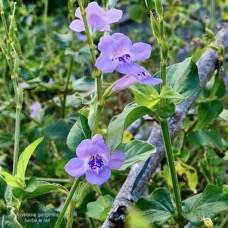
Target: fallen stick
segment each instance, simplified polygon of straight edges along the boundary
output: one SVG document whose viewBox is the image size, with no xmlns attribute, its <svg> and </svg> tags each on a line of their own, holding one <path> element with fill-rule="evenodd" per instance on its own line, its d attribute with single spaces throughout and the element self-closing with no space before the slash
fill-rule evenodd
<svg viewBox="0 0 228 228">
<path fill-rule="evenodd" d="M 116 227 L 114 228 L 124 227 L 125 216 L 127 209 L 133 205 L 140 197 L 144 195 L 147 188 L 147 184 L 150 179 L 163 158 L 165 157 L 165 151 L 160 127 L 158 123 L 154 123 L 148 142 L 152 143 L 156 148 L 157 152 L 145 161 L 140 162 L 132 166 L 131 170 L 128 176 L 120 190 L 106 219 L 102 226 L 103 228 Z M 195 100 L 199 95 L 202 89 L 209 80 L 213 73 L 217 69 L 218 56 L 217 52 L 210 47 L 201 57 L 197 63 L 198 71 L 201 84 L 200 89 L 196 94 L 181 104 L 177 105 L 175 113 L 169 120 L 169 125 L 170 135 L 172 139 L 178 134 L 180 130 L 184 120 L 189 110 L 193 104 Z M 228 53 L 228 23 L 224 23 L 219 30 L 216 36 L 216 38 L 218 45 L 223 45 L 225 49 L 225 53 Z"/>
</svg>

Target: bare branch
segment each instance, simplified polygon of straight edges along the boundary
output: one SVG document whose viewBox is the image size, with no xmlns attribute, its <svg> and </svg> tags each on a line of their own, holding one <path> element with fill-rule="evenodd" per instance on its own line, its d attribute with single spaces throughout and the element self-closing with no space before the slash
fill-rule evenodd
<svg viewBox="0 0 228 228">
<path fill-rule="evenodd" d="M 147 188 L 147 184 L 155 170 L 161 161 L 165 157 L 165 153 L 161 131 L 159 124 L 155 123 L 154 124 L 148 141 L 155 146 L 157 150 L 157 152 L 151 156 L 148 160 L 141 162 L 132 166 L 131 170 L 125 182 L 119 192 L 115 200 L 111 210 L 107 218 L 102 227 L 104 228 L 113 227 L 117 228 L 120 227 L 124 227 L 125 214 L 128 208 L 132 206 L 145 192 Z M 172 118 L 169 119 L 169 124 L 170 134 L 172 139 L 178 134 L 181 128 L 183 121 L 192 105 L 202 89 L 208 81 L 216 69 L 218 59 L 218 55 L 216 51 L 210 48 L 205 52 L 197 63 L 198 70 L 200 79 L 201 85 L 200 91 L 190 98 L 176 107 L 176 111 Z M 216 39 L 219 45 L 221 44 L 225 47 L 225 52 L 228 53 L 228 23 L 223 24 L 217 34 Z"/>
</svg>

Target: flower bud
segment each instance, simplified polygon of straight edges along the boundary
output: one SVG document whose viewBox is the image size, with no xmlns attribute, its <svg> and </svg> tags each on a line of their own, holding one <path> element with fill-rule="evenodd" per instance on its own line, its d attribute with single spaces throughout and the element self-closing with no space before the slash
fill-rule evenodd
<svg viewBox="0 0 228 228">
<path fill-rule="evenodd" d="M 156 11 L 160 17 L 161 15 L 162 17 L 163 11 L 163 9 L 161 0 L 155 0 L 155 5 Z"/>
<path fill-rule="evenodd" d="M 150 14 L 150 18 L 152 30 L 155 37 L 157 38 L 159 44 L 161 41 L 161 33 L 155 18 L 154 17 L 151 11 Z"/>
<path fill-rule="evenodd" d="M 0 40 L 0 47 L 2 52 L 6 57 L 7 55 L 7 48 L 5 44 L 1 38 Z"/>
<path fill-rule="evenodd" d="M 82 0 L 82 4 L 83 8 L 87 8 L 88 4 L 89 4 L 89 0 Z"/>
</svg>

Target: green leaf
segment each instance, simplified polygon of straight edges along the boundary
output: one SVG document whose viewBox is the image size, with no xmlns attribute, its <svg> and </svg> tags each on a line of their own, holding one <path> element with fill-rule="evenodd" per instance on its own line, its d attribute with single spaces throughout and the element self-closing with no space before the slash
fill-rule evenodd
<svg viewBox="0 0 228 228">
<path fill-rule="evenodd" d="M 167 85 L 174 89 L 176 92 L 183 96 L 187 99 L 194 95 L 199 90 L 200 86 L 200 82 L 198 74 L 198 70 L 196 65 L 192 59 L 193 58 L 188 58 L 181 63 L 175 64 L 167 68 Z M 154 77 L 159 78 L 160 78 L 160 72 L 159 72 L 154 75 Z M 176 104 L 182 101 L 177 99 L 175 102 Z"/>
<path fill-rule="evenodd" d="M 192 143 L 199 147 L 203 146 L 207 146 L 211 147 L 212 146 L 216 146 L 218 149 L 222 149 L 223 146 L 221 138 L 222 138 L 220 133 L 216 127 L 212 126 L 208 126 L 198 131 L 194 131 L 189 134 L 188 140 Z"/>
<path fill-rule="evenodd" d="M 25 172 L 30 158 L 33 153 L 38 145 L 43 141 L 44 137 L 40 137 L 42 138 L 39 138 L 28 146 L 26 148 L 21 154 L 19 157 L 18 162 L 16 176 L 23 184 L 24 186 L 25 180 Z"/>
<path fill-rule="evenodd" d="M 0 221 L 1 227 L 8 228 L 12 228 L 10 227 L 17 228 L 22 228 L 22 227 L 18 221 L 17 222 L 17 217 L 15 213 L 14 212 L 14 208 L 12 207 L 8 207 L 6 213 L 4 214 L 0 214 Z"/>
<path fill-rule="evenodd" d="M 201 49 L 193 54 L 192 57 L 192 59 L 196 64 L 197 62 L 204 53 L 208 48 L 209 47 L 204 47 L 206 48 Z"/>
<path fill-rule="evenodd" d="M 18 188 L 14 188 L 13 191 L 14 196 L 17 198 L 22 197 L 25 199 L 35 198 L 35 197 L 46 194 L 54 192 L 58 192 L 63 193 L 67 195 L 68 193 L 67 189 L 61 185 L 59 184 L 46 182 L 44 181 L 37 181 L 36 183 L 34 182 L 29 184 L 29 182 L 27 185 L 25 189 Z M 33 192 L 32 190 L 33 187 Z"/>
<path fill-rule="evenodd" d="M 140 84 L 136 83 L 136 84 L 131 86 L 130 89 L 134 96 L 134 99 L 135 101 L 138 105 L 147 107 L 151 109 L 156 106 L 159 102 L 160 100 L 159 95 L 155 88 L 150 85 L 146 84 Z"/>
<path fill-rule="evenodd" d="M 70 47 L 70 46 L 72 42 L 72 33 L 64 34 L 60 34 L 54 31 L 54 35 L 53 36 L 54 40 L 58 43 L 58 47 L 62 50 L 64 50 L 69 47 Z"/>
<path fill-rule="evenodd" d="M 74 124 L 69 133 L 67 137 L 67 145 L 70 150 L 74 152 L 76 152 L 75 151 L 77 147 L 83 140 L 91 137 L 91 131 L 89 127 L 87 116 L 83 115 L 79 113 L 79 118 L 75 124 Z"/>
<path fill-rule="evenodd" d="M 226 109 L 222 109 L 224 110 L 220 113 L 219 117 L 225 120 L 226 121 L 228 121 L 228 110 Z"/>
<path fill-rule="evenodd" d="M 153 224 L 154 223 L 159 225 L 163 225 L 166 221 L 175 215 L 175 211 L 171 201 L 170 195 L 167 189 L 165 188 L 157 188 L 151 195 L 144 197 L 140 198 L 136 204 L 136 208 L 140 209 L 140 210 L 144 217 L 146 217 L 149 222 Z"/>
<path fill-rule="evenodd" d="M 137 4 L 133 5 L 129 5 L 127 8 L 127 12 L 130 18 L 135 21 L 139 23 L 142 22 L 143 19 L 145 15 L 144 9 L 141 5 Z"/>
<path fill-rule="evenodd" d="M 122 140 L 123 134 L 125 129 L 132 123 L 136 120 L 147 114 L 152 114 L 153 112 L 149 109 L 146 107 L 142 106 L 138 106 L 136 103 L 132 102 L 125 107 L 122 113 L 118 115 L 113 117 L 108 127 L 107 132 L 107 145 L 108 145 L 111 152 L 113 152 L 121 142 Z"/>
<path fill-rule="evenodd" d="M 94 83 L 95 83 L 93 78 L 91 77 L 82 77 L 82 78 L 75 80 L 72 85 L 74 90 L 79 91 L 89 91 L 94 90 L 94 85 L 95 87 Z"/>
<path fill-rule="evenodd" d="M 15 177 L 7 172 L 1 170 L 1 166 L 0 169 L 0 175 L 4 176 L 5 179 L 8 185 L 10 186 L 23 188 L 24 186 L 23 182 L 19 179 L 20 178 Z"/>
<path fill-rule="evenodd" d="M 198 111 L 198 121 L 196 125 L 195 130 L 199 130 L 200 129 L 217 117 L 222 111 L 223 109 L 223 105 L 221 101 L 219 100 L 214 100 L 210 102 L 203 102 L 199 104 Z"/>
<path fill-rule="evenodd" d="M 88 203 L 87 206 L 87 215 L 92 218 L 98 219 L 99 220 L 104 221 L 110 209 L 112 204 L 113 204 L 114 198 L 109 195 L 106 195 L 101 198 L 93 202 Z M 105 215 L 104 213 L 105 211 Z M 107 209 L 109 210 L 106 210 Z"/>
<path fill-rule="evenodd" d="M 125 143 L 121 143 L 118 147 L 117 149 L 125 154 L 126 158 L 124 163 L 122 167 L 121 166 L 121 170 L 123 170 L 131 166 L 135 163 L 144 160 L 146 160 L 151 154 L 156 152 L 156 150 L 154 146 L 149 143 L 143 141 L 137 140 L 133 140 L 133 141 Z"/>
<path fill-rule="evenodd" d="M 183 162 L 179 159 L 175 162 L 176 170 L 179 176 L 185 175 L 187 179 L 187 182 L 192 191 L 195 191 L 196 189 L 196 187 L 198 183 L 198 177 L 196 169 L 191 166 L 188 165 Z"/>
<path fill-rule="evenodd" d="M 202 219 L 202 217 L 206 217 L 212 219 L 216 217 L 220 212 L 228 210 L 228 193 L 225 192 L 222 187 L 215 186 L 215 185 L 210 184 L 205 188 L 204 192 L 196 196 L 188 198 L 188 199 L 183 201 L 183 214 L 191 223 L 193 225 L 199 226 L 203 224 Z"/>
<path fill-rule="evenodd" d="M 206 85 L 203 90 L 201 94 L 203 99 L 207 99 L 210 98 L 210 100 L 214 99 L 218 99 L 222 98 L 225 94 L 226 90 L 226 86 L 224 80 L 221 78 L 213 76 L 210 80 Z"/>
<path fill-rule="evenodd" d="M 25 216 L 22 218 L 24 221 L 26 228 L 38 228 L 45 227 L 49 228 L 54 227 L 56 222 L 59 215 L 59 212 L 53 208 L 49 208 L 45 207 L 37 202 L 33 204 L 28 211 L 28 217 Z M 65 220 L 63 220 L 60 226 L 60 228 L 65 228 L 66 226 Z"/>
<path fill-rule="evenodd" d="M 52 123 L 47 127 L 45 129 L 45 134 L 50 138 L 59 141 L 64 141 L 64 143 L 66 139 L 72 125 L 68 120 L 62 119 L 58 119 Z"/>
<path fill-rule="evenodd" d="M 174 90 L 174 89 L 167 85 L 166 85 L 162 87 L 162 90 L 159 96 L 160 98 L 169 99 L 179 99 L 177 100 L 181 101 L 185 100 L 185 97 L 180 94 Z"/>
</svg>

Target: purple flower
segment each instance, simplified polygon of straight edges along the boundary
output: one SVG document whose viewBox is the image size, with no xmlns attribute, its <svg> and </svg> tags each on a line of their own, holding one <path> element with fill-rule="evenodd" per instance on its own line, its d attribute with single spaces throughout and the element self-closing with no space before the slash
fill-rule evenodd
<svg viewBox="0 0 228 228">
<path fill-rule="evenodd" d="M 21 88 L 25 89 L 30 88 L 29 84 L 25 82 L 21 82 L 23 83 L 20 83 Z"/>
<path fill-rule="evenodd" d="M 95 2 L 91 2 L 93 3 L 89 3 L 87 8 L 86 9 L 86 16 L 90 30 L 94 33 L 98 32 L 99 31 L 110 31 L 110 24 L 111 24 L 118 21 L 122 16 L 122 10 L 112 9 L 108 10 L 107 12 L 102 8 Z M 85 29 L 81 13 L 79 6 L 76 10 L 75 16 L 79 19 L 74 20 L 70 25 L 70 29 L 77 32 L 81 32 L 85 30 Z"/>
<path fill-rule="evenodd" d="M 97 48 L 104 54 L 98 58 L 95 65 L 100 70 L 105 73 L 109 72 L 113 72 L 115 70 L 123 74 L 132 74 L 136 69 L 138 73 L 137 67 L 140 66 L 133 61 L 141 60 L 145 60 L 149 58 L 151 53 L 151 46 L 145 43 L 139 42 L 132 44 L 131 40 L 126 36 L 120 33 L 116 33 L 111 36 L 108 35 L 101 38 Z"/>
<path fill-rule="evenodd" d="M 155 85 L 162 83 L 162 80 L 159 78 L 153 78 L 148 71 L 144 68 L 136 64 L 133 67 L 133 72 L 132 74 L 128 74 L 123 77 L 115 82 L 111 92 L 114 93 L 116 93 L 136 83 L 144 84 L 148 84 Z"/>
<path fill-rule="evenodd" d="M 34 118 L 40 109 L 41 108 L 41 104 L 38 102 L 34 102 L 30 107 L 31 113 L 30 115 L 33 119 Z"/>
<path fill-rule="evenodd" d="M 123 164 L 125 159 L 125 155 L 119 151 L 115 151 L 111 156 L 107 146 L 104 141 L 102 136 L 99 134 L 97 134 L 90 139 L 86 139 L 81 142 L 77 148 L 76 151 L 78 158 L 73 158 L 66 164 L 64 168 L 67 173 L 76 178 L 86 174 L 86 180 L 92 184 L 101 185 L 105 182 L 110 178 L 111 173 L 110 169 L 119 169 Z"/>
</svg>

